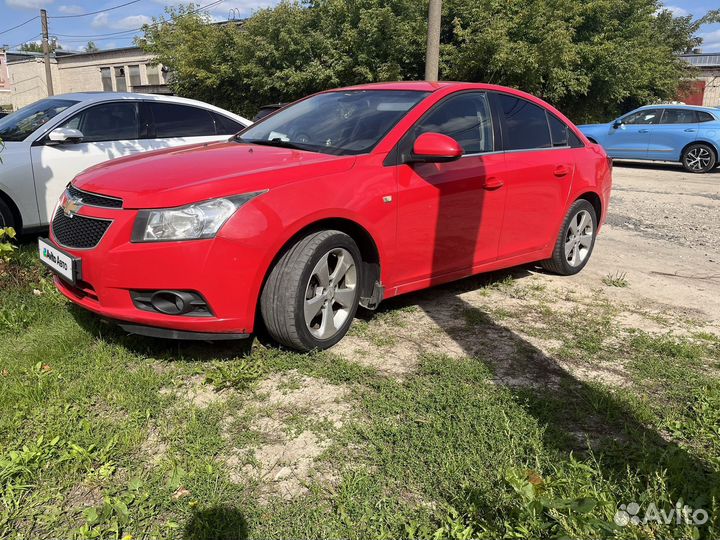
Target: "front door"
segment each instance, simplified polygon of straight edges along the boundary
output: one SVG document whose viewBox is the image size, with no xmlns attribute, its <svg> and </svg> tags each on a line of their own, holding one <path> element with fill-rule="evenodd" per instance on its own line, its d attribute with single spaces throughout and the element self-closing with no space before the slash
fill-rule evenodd
<svg viewBox="0 0 720 540">
<path fill-rule="evenodd" d="M 622 123 L 616 128 L 611 128 L 604 146 L 609 156 L 618 159 L 648 159 L 648 149 L 650 142 L 650 132 L 651 126 L 658 124 L 662 113 L 662 109 L 644 109 L 632 113 L 621 119 Z"/>
<path fill-rule="evenodd" d="M 408 133 L 400 144 L 409 148 L 420 134 L 428 132 L 440 133 L 456 139 L 464 149 L 464 155 L 459 160 L 448 163 L 425 163 L 403 164 L 398 166 L 398 208 L 397 253 L 398 284 L 407 284 L 429 278 L 440 278 L 444 275 L 471 274 L 477 265 L 494 260 L 497 256 L 497 249 L 505 201 L 505 190 L 502 186 L 505 159 L 501 153 L 494 153 L 496 136 L 487 95 L 481 92 L 468 92 L 450 96 L 431 109 Z"/>
</svg>

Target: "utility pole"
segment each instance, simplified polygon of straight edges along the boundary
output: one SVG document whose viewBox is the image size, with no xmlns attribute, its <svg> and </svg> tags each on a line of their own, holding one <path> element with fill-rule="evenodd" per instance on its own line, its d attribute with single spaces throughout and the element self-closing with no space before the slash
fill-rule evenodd
<svg viewBox="0 0 720 540">
<path fill-rule="evenodd" d="M 40 10 L 42 30 L 42 45 L 44 56 L 45 71 L 46 75 L 47 91 L 48 96 L 53 96 L 54 93 L 50 60 L 50 52 L 48 31 L 47 12 L 44 8 Z"/>
<path fill-rule="evenodd" d="M 441 26 L 441 14 L 442 0 L 429 0 L 428 25 L 428 30 L 426 56 L 425 79 L 432 82 L 438 81 L 439 69 L 440 36 Z"/>
</svg>

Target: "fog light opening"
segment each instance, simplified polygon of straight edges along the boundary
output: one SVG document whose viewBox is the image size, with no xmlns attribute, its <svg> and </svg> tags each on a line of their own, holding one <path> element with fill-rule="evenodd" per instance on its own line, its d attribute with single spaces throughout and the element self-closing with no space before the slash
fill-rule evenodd
<svg viewBox="0 0 720 540">
<path fill-rule="evenodd" d="M 191 294 L 173 291 L 158 291 L 152 295 L 150 302 L 153 307 L 160 312 L 169 315 L 180 315 L 185 314 L 193 309 L 192 303 L 193 299 Z"/>
</svg>

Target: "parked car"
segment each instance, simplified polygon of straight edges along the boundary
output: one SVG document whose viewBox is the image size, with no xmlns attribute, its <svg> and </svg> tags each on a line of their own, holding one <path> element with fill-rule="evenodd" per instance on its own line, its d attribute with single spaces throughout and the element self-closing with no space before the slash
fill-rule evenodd
<svg viewBox="0 0 720 540">
<path fill-rule="evenodd" d="M 588 139 L 603 146 L 610 157 L 618 159 L 629 159 L 680 162 L 688 172 L 705 173 L 711 171 L 718 163 L 718 153 L 720 149 L 720 112 L 717 108 L 680 105 L 653 105 L 639 108 L 607 124 L 587 125 L 578 126 Z"/>
<path fill-rule="evenodd" d="M 9 113 L 4 111 L 0 111 L 0 119 L 3 118 L 9 114 Z"/>
<path fill-rule="evenodd" d="M 274 104 L 270 104 L 262 106 L 253 118 L 253 122 L 256 122 L 273 113 L 286 105 L 286 103 L 276 103 Z"/>
<path fill-rule="evenodd" d="M 611 161 L 556 109 L 535 97 L 516 90 L 485 84 L 406 82 L 358 86 L 319 93 L 292 104 L 243 131 L 227 142 L 186 147 L 119 159 L 79 174 L 63 195 L 50 229 L 50 238 L 39 242 L 40 259 L 56 272 L 55 284 L 67 298 L 136 334 L 182 339 L 218 340 L 250 337 L 260 319 L 277 342 L 302 351 L 331 347 L 347 332 L 359 304 L 373 310 L 384 299 L 478 273 L 538 261 L 551 271 L 568 276 L 579 272 L 590 259 L 598 229 L 605 220 L 611 189 Z"/>
<path fill-rule="evenodd" d="M 195 143 L 223 140 L 250 124 L 249 120 L 224 110 L 202 102 L 174 97 L 127 93 L 73 93 L 43 99 L 0 119 L 0 138 L 4 143 L 0 168 L 0 227 L 10 226 L 27 231 L 47 227 L 59 197 L 72 178 L 84 169 L 110 159 L 148 151 Z"/>
</svg>

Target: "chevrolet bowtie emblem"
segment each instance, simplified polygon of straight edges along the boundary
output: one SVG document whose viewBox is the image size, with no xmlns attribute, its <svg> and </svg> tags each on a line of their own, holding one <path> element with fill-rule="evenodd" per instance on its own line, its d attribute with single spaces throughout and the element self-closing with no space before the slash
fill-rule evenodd
<svg viewBox="0 0 720 540">
<path fill-rule="evenodd" d="M 63 212 L 65 216 L 71 218 L 78 213 L 80 209 L 83 205 L 82 203 L 82 199 L 73 197 L 68 195 L 62 205 Z"/>
</svg>

